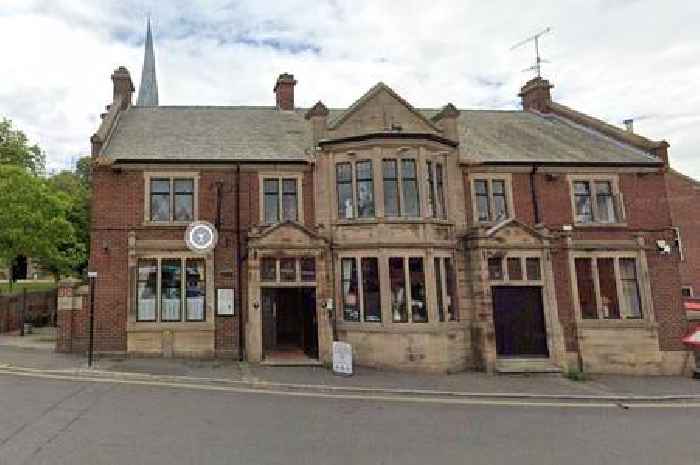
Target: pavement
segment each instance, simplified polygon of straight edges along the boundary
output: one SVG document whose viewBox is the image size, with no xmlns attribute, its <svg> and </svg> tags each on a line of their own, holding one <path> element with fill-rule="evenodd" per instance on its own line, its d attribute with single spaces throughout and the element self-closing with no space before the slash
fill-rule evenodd
<svg viewBox="0 0 700 465">
<path fill-rule="evenodd" d="M 229 360 L 198 360 L 151 358 L 98 358 L 92 368 L 88 368 L 85 355 L 54 353 L 52 329 L 42 329 L 26 337 L 0 336 L 0 372 L 20 373 L 24 376 L 79 377 L 104 382 L 110 379 L 144 383 L 171 383 L 180 385 L 227 386 L 240 389 L 326 393 L 330 392 L 359 395 L 380 395 L 449 398 L 514 399 L 641 402 L 700 401 L 700 381 L 689 378 L 668 376 L 646 377 L 611 375 L 591 375 L 584 381 L 573 381 L 559 374 L 507 375 L 491 375 L 471 371 L 445 375 L 421 374 L 356 367 L 353 376 L 337 376 L 329 369 L 322 367 L 270 367 Z"/>
</svg>

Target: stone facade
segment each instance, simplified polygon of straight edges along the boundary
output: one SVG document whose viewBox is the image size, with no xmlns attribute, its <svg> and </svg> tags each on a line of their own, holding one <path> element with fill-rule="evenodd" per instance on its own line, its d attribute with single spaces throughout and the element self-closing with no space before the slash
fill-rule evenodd
<svg viewBox="0 0 700 465">
<path fill-rule="evenodd" d="M 263 363 L 269 355 L 270 310 L 268 289 L 313 289 L 315 305 L 310 303 L 316 348 L 313 357 L 330 364 L 332 340 L 349 341 L 359 365 L 445 373 L 474 368 L 492 372 L 508 364 L 513 349 L 503 346 L 502 295 L 537 295 L 542 321 L 542 336 L 535 361 L 554 368 L 637 374 L 683 373 L 689 354 L 678 341 L 688 326 L 678 289 L 685 280 L 678 250 L 660 251 L 658 241 L 674 244 L 676 237 L 667 187 L 671 180 L 666 160 L 666 145 L 631 136 L 552 102 L 549 82 L 532 80 L 521 91 L 525 112 L 536 118 L 572 119 L 572 127 L 589 126 L 580 136 L 622 143 L 640 163 L 536 162 L 472 162 L 459 110 L 449 103 L 439 112 L 418 111 L 386 85 L 379 83 L 348 109 L 334 114 L 320 102 L 304 114 L 309 146 L 295 159 L 236 158 L 171 162 L 167 159 L 122 160 L 107 156 L 104 143 L 119 135 L 119 111 L 129 117 L 132 86 L 118 69 L 113 103 L 93 141 L 93 222 L 90 268 L 98 272 L 95 300 L 96 349 L 101 352 L 190 357 L 235 357 Z M 142 263 L 200 259 L 186 248 L 183 237 L 187 222 L 152 222 L 150 179 L 193 179 L 193 219 L 215 224 L 220 237 L 215 251 L 201 259 L 205 269 L 204 304 L 202 321 L 139 321 L 137 309 L 145 278 L 140 274 Z M 75 296 L 69 294 L 60 315 L 59 350 L 84 351 L 85 311 L 78 308 Z M 294 107 L 295 77 L 284 73 L 275 84 L 278 118 L 297 118 Z M 575 190 L 584 185 L 597 189 L 588 199 L 594 215 L 612 215 L 612 220 L 596 223 L 581 220 Z M 234 288 L 237 303 L 233 317 L 217 315 L 217 289 Z M 488 186 L 489 207 L 484 210 L 482 186 Z M 581 275 L 578 266 L 590 266 L 594 276 Z M 503 204 L 503 215 L 496 215 L 496 195 Z M 595 306 L 585 299 L 589 283 Z M 604 273 L 613 275 L 612 292 Z M 313 274 L 302 273 L 313 262 Z M 155 287 L 162 295 L 163 282 Z"/>
</svg>

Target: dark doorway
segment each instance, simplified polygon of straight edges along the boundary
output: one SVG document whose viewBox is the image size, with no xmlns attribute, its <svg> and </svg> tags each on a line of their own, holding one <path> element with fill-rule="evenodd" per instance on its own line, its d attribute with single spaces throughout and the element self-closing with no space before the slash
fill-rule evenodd
<svg viewBox="0 0 700 465">
<path fill-rule="evenodd" d="M 12 267 L 12 278 L 14 281 L 21 280 L 26 280 L 27 278 L 28 267 L 27 258 L 24 256 L 17 256 L 14 261 Z"/>
<path fill-rule="evenodd" d="M 306 287 L 294 287 L 292 288 L 263 288 L 262 293 L 262 317 L 263 349 L 266 356 L 272 353 L 279 354 L 304 354 L 308 357 L 318 358 L 318 340 L 316 310 L 315 288 Z"/>
<path fill-rule="evenodd" d="M 542 287 L 518 286 L 494 286 L 492 289 L 497 355 L 502 356 L 541 357 L 548 357 L 548 352 L 545 321 L 542 300 Z"/>
</svg>

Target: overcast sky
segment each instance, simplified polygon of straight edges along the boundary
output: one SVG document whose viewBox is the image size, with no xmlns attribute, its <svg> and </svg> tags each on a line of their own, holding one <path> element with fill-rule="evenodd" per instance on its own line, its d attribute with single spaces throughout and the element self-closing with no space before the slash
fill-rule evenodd
<svg viewBox="0 0 700 465">
<path fill-rule="evenodd" d="M 635 130 L 646 137 L 669 140 L 672 166 L 700 179 L 700 92 L 700 2 L 612 0 L 549 1 L 333 0 L 152 1 L 146 0 L 0 0 L 0 116 L 10 118 L 47 152 L 49 169 L 68 167 L 76 156 L 89 154 L 89 137 L 98 127 L 99 115 L 111 98 L 110 74 L 118 65 L 126 65 L 138 87 L 143 57 L 145 18 L 150 11 L 153 24 L 160 105 L 274 105 L 273 87 L 277 74 L 288 71 L 297 77 L 296 105 L 308 107 L 320 99 L 329 107 L 346 107 L 378 81 L 384 81 L 416 107 L 439 107 L 450 101 L 462 108 L 519 109 L 518 89 L 532 74 L 521 71 L 535 60 L 531 45 L 511 51 L 510 46 L 549 25 L 554 30 L 541 41 L 542 54 L 550 62 L 542 72 L 554 85 L 554 100 L 620 126 L 625 118 L 635 118 Z"/>
</svg>

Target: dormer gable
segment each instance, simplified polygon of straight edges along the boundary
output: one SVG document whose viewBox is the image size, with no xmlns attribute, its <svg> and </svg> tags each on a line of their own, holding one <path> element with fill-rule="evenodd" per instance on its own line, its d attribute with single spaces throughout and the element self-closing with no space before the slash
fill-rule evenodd
<svg viewBox="0 0 700 465">
<path fill-rule="evenodd" d="M 424 116 L 388 86 L 380 81 L 339 116 L 329 123 L 329 130 L 328 137 L 333 138 L 347 137 L 370 133 L 393 132 L 420 133 L 441 135 L 441 129 L 431 121 Z"/>
</svg>

